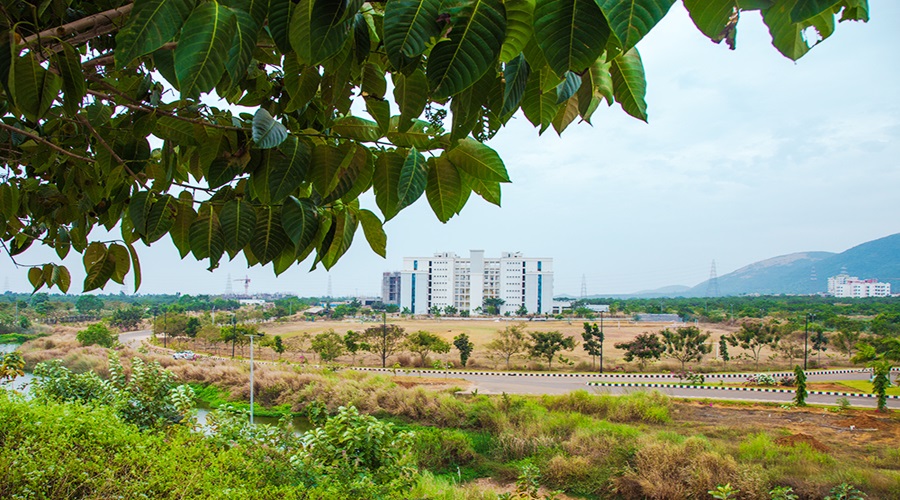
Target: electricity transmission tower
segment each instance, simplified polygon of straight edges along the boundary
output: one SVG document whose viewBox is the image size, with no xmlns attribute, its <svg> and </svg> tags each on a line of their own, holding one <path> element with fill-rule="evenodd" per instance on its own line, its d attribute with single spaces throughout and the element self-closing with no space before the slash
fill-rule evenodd
<svg viewBox="0 0 900 500">
<path fill-rule="evenodd" d="M 719 297 L 719 289 L 717 273 L 715 260 L 713 259 L 711 264 L 710 275 L 708 282 L 706 294 L 707 297 Z"/>
</svg>

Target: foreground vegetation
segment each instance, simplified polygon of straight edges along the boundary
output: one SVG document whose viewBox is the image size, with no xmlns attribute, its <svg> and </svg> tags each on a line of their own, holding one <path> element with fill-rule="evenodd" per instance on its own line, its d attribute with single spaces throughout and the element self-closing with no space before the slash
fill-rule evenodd
<svg viewBox="0 0 900 500">
<path fill-rule="evenodd" d="M 197 432 L 185 398 L 190 392 L 178 383 L 189 382 L 227 403 L 246 401 L 247 366 L 235 364 L 174 363 L 166 357 L 143 356 L 145 361 L 123 359 L 122 363 L 99 361 L 108 350 L 91 347 L 91 360 L 69 358 L 66 363 L 83 371 L 78 375 L 53 362 L 37 369 L 59 384 L 46 384 L 33 401 L 0 395 L 0 471 L 0 498 L 182 497 L 253 498 L 347 498 L 338 491 L 380 491 L 380 498 L 496 498 L 515 481 L 584 498 L 709 498 L 708 492 L 726 484 L 740 492 L 736 498 L 769 498 L 772 488 L 789 487 L 801 498 L 822 498 L 842 483 L 852 484 L 873 498 L 900 498 L 900 425 L 895 414 L 855 426 L 879 426 L 879 431 L 848 435 L 841 419 L 870 418 L 867 413 L 848 410 L 842 416 L 818 410 L 781 409 L 777 407 L 726 409 L 676 401 L 656 393 L 640 392 L 621 397 L 583 392 L 543 397 L 457 395 L 454 387 L 428 389 L 402 377 L 374 376 L 352 372 L 298 371 L 289 366 L 259 367 L 256 373 L 258 404 L 305 414 L 321 426 L 327 417 L 367 436 L 375 425 L 394 444 L 390 472 L 331 460 L 329 467 L 317 469 L 302 465 L 309 452 L 302 443 L 317 435 L 326 443 L 330 434 L 322 426 L 300 440 L 285 427 L 249 427 L 239 413 L 212 412 L 213 431 Z M 141 401 L 141 412 L 130 412 L 121 402 L 135 393 L 158 395 Z M 83 369 L 95 364 L 103 378 Z M 161 364 L 168 364 L 177 377 L 167 375 Z M 354 498 L 376 498 L 376 494 L 357 493 Z"/>
</svg>

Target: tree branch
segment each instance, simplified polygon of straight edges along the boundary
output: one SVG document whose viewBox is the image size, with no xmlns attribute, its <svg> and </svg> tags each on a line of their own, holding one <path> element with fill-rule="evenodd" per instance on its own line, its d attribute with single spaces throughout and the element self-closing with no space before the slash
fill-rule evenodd
<svg viewBox="0 0 900 500">
<path fill-rule="evenodd" d="M 83 115 L 77 115 L 77 120 L 89 130 L 94 137 L 95 137 L 102 147 L 106 149 L 117 163 L 122 166 L 129 175 L 142 186 L 146 188 L 146 184 L 130 169 L 126 163 L 110 146 Z"/>
<path fill-rule="evenodd" d="M 149 112 L 154 112 L 176 119 L 213 128 L 236 131 L 246 132 L 248 129 L 240 127 L 229 126 L 216 124 L 202 119 L 184 117 L 171 112 L 139 104 L 134 104 L 134 100 L 127 96 L 119 94 L 124 98 L 131 100 L 133 103 L 125 103 L 117 102 L 113 96 L 96 91 L 88 89 L 87 93 L 101 99 L 112 102 L 116 105 L 125 107 L 134 110 Z M 114 89 L 109 89 L 118 94 L 119 92 Z"/>
<path fill-rule="evenodd" d="M 74 33 L 77 33 L 87 29 L 94 29 L 111 24 L 116 19 L 128 15 L 131 11 L 133 7 L 133 2 L 119 7 L 85 17 L 67 24 L 46 30 L 25 38 L 23 41 L 24 45 L 30 45 L 37 41 L 39 46 L 48 43 L 53 43 Z M 108 33 L 113 30 L 105 31 Z"/>
<path fill-rule="evenodd" d="M 56 151 L 72 158 L 91 163 L 95 161 L 94 159 L 82 156 L 79 155 L 66 150 L 55 144 L 35 134 L 19 129 L 0 121 L 0 127 L 21 135 L 28 137 L 47 146 Z"/>
</svg>

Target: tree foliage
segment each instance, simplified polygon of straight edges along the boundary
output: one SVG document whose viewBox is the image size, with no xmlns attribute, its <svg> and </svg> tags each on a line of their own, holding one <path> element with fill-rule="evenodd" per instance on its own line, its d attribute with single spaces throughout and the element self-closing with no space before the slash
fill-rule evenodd
<svg viewBox="0 0 900 500">
<path fill-rule="evenodd" d="M 95 323 L 90 325 L 86 328 L 77 332 L 76 339 L 84 346 L 95 345 L 99 345 L 103 347 L 112 347 L 117 342 L 118 338 L 102 323 Z"/>
<path fill-rule="evenodd" d="M 322 362 L 328 363 L 333 361 L 343 354 L 346 350 L 343 338 L 332 329 L 326 331 L 318 334 L 311 340 L 311 349 L 318 354 Z"/>
<path fill-rule="evenodd" d="M 697 326 L 685 326 L 683 327 L 678 327 L 673 331 L 666 329 L 660 331 L 665 347 L 665 352 L 666 356 L 681 362 L 681 371 L 684 372 L 686 363 L 692 361 L 700 361 L 704 355 L 710 353 L 712 349 L 712 345 L 707 343 L 710 336 L 709 332 L 703 333 Z"/>
<path fill-rule="evenodd" d="M 525 332 L 525 324 L 521 324 L 510 325 L 501 330 L 494 339 L 489 342 L 485 347 L 486 350 L 500 357 L 505 360 L 507 369 L 510 369 L 510 362 L 512 357 L 529 351 L 530 344 Z"/>
<path fill-rule="evenodd" d="M 364 343 L 370 352 L 378 355 L 382 363 L 382 367 L 386 367 L 386 359 L 400 349 L 403 342 L 407 335 L 403 328 L 393 324 L 387 325 L 373 326 L 366 329 L 363 333 Z"/>
<path fill-rule="evenodd" d="M 215 0 L 72 0 L 65 2 L 4 2 L 0 43 L 0 138 L 5 169 L 0 195 L 3 245 L 12 257 L 38 242 L 53 248 L 61 259 L 73 250 L 83 256 L 86 292 L 132 276 L 137 289 L 142 279 L 136 243 L 150 245 L 168 236 L 183 259 L 189 254 L 213 268 L 241 253 L 250 266 L 271 264 L 276 275 L 302 260 L 330 269 L 349 248 L 360 226 L 371 249 L 383 257 L 387 243 L 382 225 L 423 196 L 442 223 L 462 211 L 472 192 L 499 206 L 501 184 L 510 181 L 502 159 L 483 142 L 495 135 L 518 110 L 542 133 L 551 126 L 560 134 L 577 119 L 589 122 L 600 105 L 618 103 L 627 114 L 647 121 L 646 82 L 637 43 L 667 14 L 674 1 L 567 0 L 506 3 L 499 0 L 465 0 L 450 7 L 433 0 L 367 2 Z M 740 12 L 760 10 L 778 51 L 795 61 L 810 49 L 805 29 L 812 26 L 824 39 L 833 33 L 835 20 L 868 20 L 866 0 L 722 2 L 683 1 L 696 26 L 714 41 L 726 40 L 733 47 Z M 68 268 L 51 262 L 29 268 L 28 277 L 36 291 L 45 285 L 67 291 L 72 281 Z M 380 216 L 360 204 L 360 195 L 372 190 Z M 120 233 L 115 238 L 98 238 L 91 233 L 99 226 Z M 220 105 L 201 98 L 213 94 L 224 100 Z M 250 108 L 251 113 L 232 111 L 231 104 Z"/>
<path fill-rule="evenodd" d="M 110 326 L 117 328 L 123 331 L 135 330 L 142 321 L 144 313 L 144 309 L 138 306 L 131 306 L 129 307 L 116 309 L 110 317 L 109 322 Z"/>
<path fill-rule="evenodd" d="M 596 323 L 583 322 L 583 326 L 582 339 L 583 339 L 582 346 L 585 351 L 592 357 L 592 364 L 596 365 L 596 357 L 600 355 L 601 361 L 601 373 L 602 371 L 602 363 L 604 334 L 597 325 Z"/>
<path fill-rule="evenodd" d="M 408 335 L 404 342 L 403 348 L 420 356 L 420 366 L 424 367 L 427 366 L 427 355 L 433 352 L 438 353 L 448 353 L 451 347 L 450 344 L 434 334 L 426 331 L 421 330 Z"/>
<path fill-rule="evenodd" d="M 541 358 L 548 360 L 548 369 L 552 368 L 552 360 L 557 353 L 563 350 L 573 350 L 575 346 L 575 341 L 573 337 L 566 336 L 558 331 L 552 331 L 548 332 L 530 332 L 531 340 L 529 350 L 530 357 Z"/>
<path fill-rule="evenodd" d="M 645 332 L 638 335 L 630 342 L 615 343 L 615 347 L 624 351 L 624 361 L 630 362 L 636 359 L 640 370 L 643 371 L 648 362 L 659 359 L 666 349 L 665 345 L 661 342 L 659 336 L 655 333 Z"/>
<path fill-rule="evenodd" d="M 780 335 L 778 326 L 775 322 L 769 321 L 768 322 L 751 320 L 742 322 L 738 331 L 727 337 L 728 342 L 733 346 L 738 346 L 744 350 L 749 350 L 752 354 L 756 364 L 756 370 L 759 370 L 759 359 L 762 349 L 767 347 L 772 349 L 776 348 L 780 339 Z"/>
<path fill-rule="evenodd" d="M 76 302 L 75 306 L 80 314 L 95 314 L 100 312 L 104 305 L 104 301 L 100 298 L 94 295 L 81 295 Z"/>
<path fill-rule="evenodd" d="M 474 343 L 472 343 L 467 334 L 462 333 L 454 337 L 453 344 L 459 352 L 461 366 L 465 368 L 470 357 L 474 349 Z"/>
</svg>

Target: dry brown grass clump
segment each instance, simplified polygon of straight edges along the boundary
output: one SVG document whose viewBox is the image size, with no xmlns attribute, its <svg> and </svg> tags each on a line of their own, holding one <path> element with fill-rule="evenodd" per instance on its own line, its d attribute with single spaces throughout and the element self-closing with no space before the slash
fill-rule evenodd
<svg viewBox="0 0 900 500">
<path fill-rule="evenodd" d="M 781 437 L 775 440 L 775 443 L 784 446 L 794 446 L 798 443 L 805 443 L 815 450 L 824 453 L 829 451 L 829 448 L 812 436 L 802 433 Z"/>
</svg>

